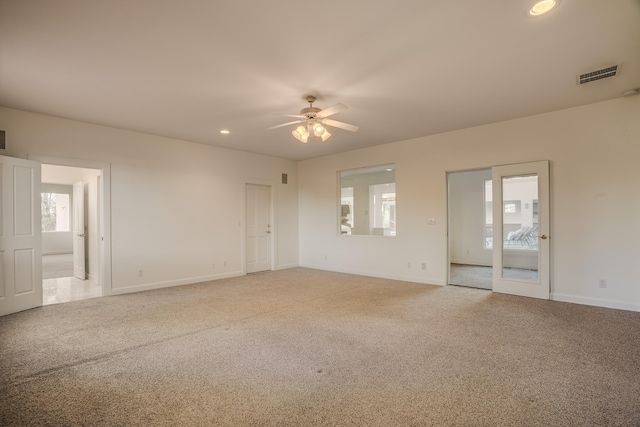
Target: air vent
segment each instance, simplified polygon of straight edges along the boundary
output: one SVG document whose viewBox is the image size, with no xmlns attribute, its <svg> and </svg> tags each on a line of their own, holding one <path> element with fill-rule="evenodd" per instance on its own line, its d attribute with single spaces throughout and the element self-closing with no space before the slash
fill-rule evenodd
<svg viewBox="0 0 640 427">
<path fill-rule="evenodd" d="M 607 78 L 617 76 L 619 67 L 617 64 L 613 66 L 592 72 L 582 74 L 578 76 L 578 84 L 580 85 L 599 80 Z"/>
</svg>

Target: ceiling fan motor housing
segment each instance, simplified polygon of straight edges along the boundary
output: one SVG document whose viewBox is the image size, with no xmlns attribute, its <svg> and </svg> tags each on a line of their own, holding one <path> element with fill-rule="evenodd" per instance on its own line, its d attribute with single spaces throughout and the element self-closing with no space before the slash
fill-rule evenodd
<svg viewBox="0 0 640 427">
<path fill-rule="evenodd" d="M 300 115 L 302 115 L 308 118 L 308 119 L 312 119 L 316 117 L 317 113 L 321 111 L 321 109 L 316 107 L 308 107 L 306 108 L 305 108 L 300 111 Z"/>
</svg>

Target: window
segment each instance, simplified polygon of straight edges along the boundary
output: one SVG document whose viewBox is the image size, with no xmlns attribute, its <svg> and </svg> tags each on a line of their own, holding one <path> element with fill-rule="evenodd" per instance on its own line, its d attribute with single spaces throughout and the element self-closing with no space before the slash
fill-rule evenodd
<svg viewBox="0 0 640 427">
<path fill-rule="evenodd" d="M 339 235 L 363 235 L 396 236 L 396 198 L 395 165 L 390 164 L 379 166 L 339 172 L 340 198 L 338 211 L 339 215 Z"/>
<path fill-rule="evenodd" d="M 64 194 L 43 192 L 41 195 L 42 232 L 70 231 L 70 199 L 69 194 Z"/>
</svg>

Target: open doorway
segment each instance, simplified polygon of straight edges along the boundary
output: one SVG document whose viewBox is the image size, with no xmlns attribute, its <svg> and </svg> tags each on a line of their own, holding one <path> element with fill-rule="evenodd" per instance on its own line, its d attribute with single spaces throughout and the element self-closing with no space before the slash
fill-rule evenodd
<svg viewBox="0 0 640 427">
<path fill-rule="evenodd" d="M 41 169 L 42 253 L 43 305 L 67 302 L 102 296 L 103 292 L 100 272 L 103 267 L 100 254 L 100 225 L 102 221 L 100 205 L 100 193 L 102 174 L 100 169 L 87 168 L 42 164 Z"/>
<path fill-rule="evenodd" d="M 491 169 L 482 169 L 447 173 L 448 189 L 449 255 L 449 284 L 454 285 L 472 287 L 491 290 L 493 278 L 493 239 L 491 191 L 487 194 L 487 182 L 491 182 L 492 174 Z"/>
</svg>

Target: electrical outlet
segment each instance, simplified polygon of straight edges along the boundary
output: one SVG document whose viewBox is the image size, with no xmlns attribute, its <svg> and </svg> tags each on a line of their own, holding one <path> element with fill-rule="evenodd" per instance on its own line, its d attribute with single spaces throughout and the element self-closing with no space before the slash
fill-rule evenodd
<svg viewBox="0 0 640 427">
<path fill-rule="evenodd" d="M 598 283 L 600 288 L 605 288 L 607 287 L 607 283 L 605 279 L 600 279 Z"/>
<path fill-rule="evenodd" d="M 224 261 L 223 263 L 223 267 L 226 267 L 227 265 L 227 261 Z"/>
<path fill-rule="evenodd" d="M 138 271 L 138 277 L 143 277 L 143 271 L 144 270 L 140 269 Z"/>
<path fill-rule="evenodd" d="M 424 261 L 421 265 L 421 269 L 424 270 L 428 269 L 427 268 L 427 265 Z"/>
<path fill-rule="evenodd" d="M 216 264 L 214 262 L 212 265 L 213 270 L 214 269 L 216 268 Z"/>
<path fill-rule="evenodd" d="M 407 264 L 407 268 L 409 268 L 410 270 L 411 266 L 411 262 L 408 262 Z"/>
</svg>

